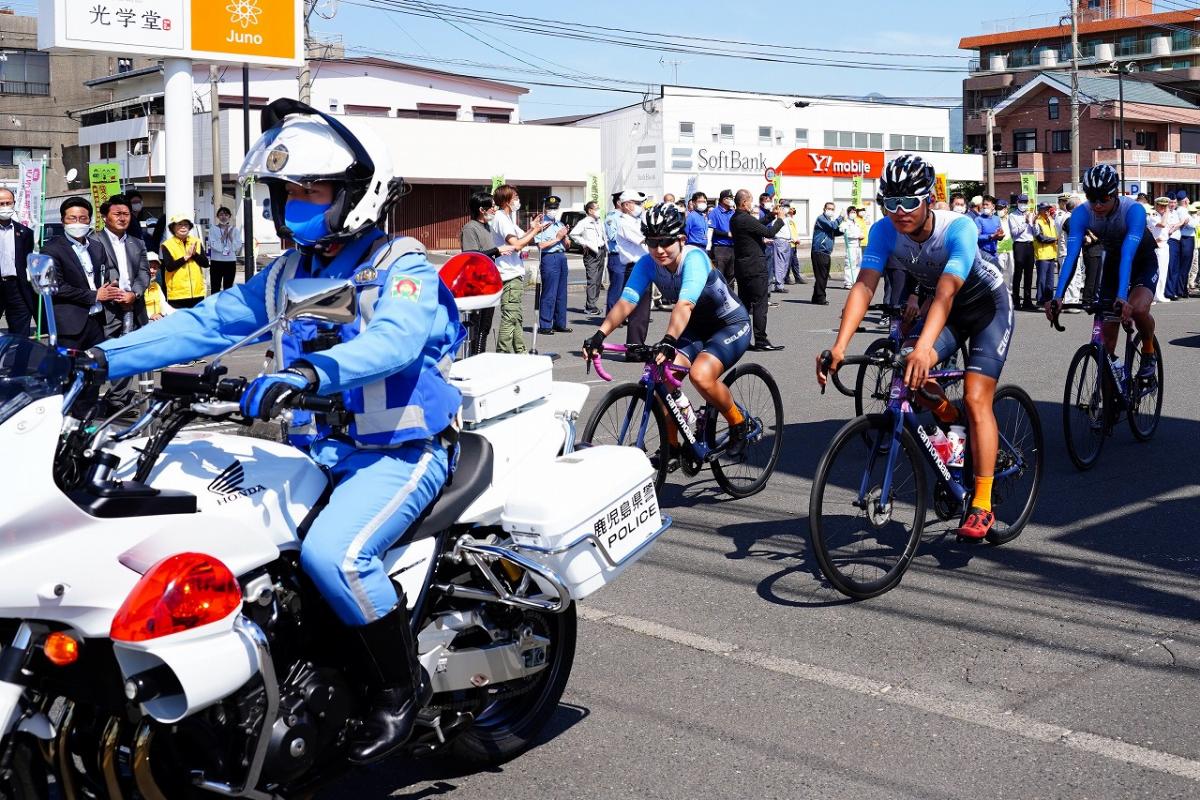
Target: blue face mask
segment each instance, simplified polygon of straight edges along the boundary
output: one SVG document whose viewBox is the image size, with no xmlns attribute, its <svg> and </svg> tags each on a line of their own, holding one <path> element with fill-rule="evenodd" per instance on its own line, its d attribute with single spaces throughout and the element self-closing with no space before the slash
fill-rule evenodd
<svg viewBox="0 0 1200 800">
<path fill-rule="evenodd" d="M 290 198 L 285 204 L 284 215 L 285 226 L 292 232 L 292 238 L 297 244 L 309 246 L 314 244 L 320 239 L 330 233 L 324 214 L 330 209 L 331 204 L 319 204 Z"/>
</svg>

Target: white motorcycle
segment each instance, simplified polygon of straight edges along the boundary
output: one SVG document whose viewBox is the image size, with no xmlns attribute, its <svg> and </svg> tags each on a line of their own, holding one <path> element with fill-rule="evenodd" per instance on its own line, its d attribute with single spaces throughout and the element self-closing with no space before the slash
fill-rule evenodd
<svg viewBox="0 0 1200 800">
<path fill-rule="evenodd" d="M 367 705 L 358 649 L 299 568 L 300 541 L 331 490 L 325 472 L 291 446 L 251 437 L 184 429 L 197 418 L 240 421 L 237 400 L 246 381 L 227 377 L 218 360 L 201 374 L 166 371 L 143 416 L 121 431 L 111 419 L 80 422 L 74 418 L 101 380 L 85 362 L 44 344 L 0 336 L 0 708 L 0 798 L 46 798 L 51 777 L 65 798 L 304 797 L 346 772 L 345 735 Z M 453 481 L 419 522 L 384 556 L 385 566 L 408 602 L 422 664 L 435 690 L 404 753 L 410 758 L 448 751 L 461 761 L 482 766 L 510 759 L 528 747 L 556 708 L 573 666 L 577 602 L 603 587 L 644 554 L 671 523 L 659 510 L 650 462 L 636 448 L 598 447 L 574 451 L 574 424 L 588 391 L 584 385 L 553 382 L 546 357 L 485 354 L 456 363 L 450 375 L 464 391 L 464 424 Z M 337 321 L 352 313 L 353 287 L 344 281 L 294 281 L 273 330 L 301 318 Z M 48 308 L 54 282 L 51 267 L 34 255 L 29 271 Z M 343 413 L 334 398 L 302 395 L 294 406 L 334 415 Z"/>
</svg>

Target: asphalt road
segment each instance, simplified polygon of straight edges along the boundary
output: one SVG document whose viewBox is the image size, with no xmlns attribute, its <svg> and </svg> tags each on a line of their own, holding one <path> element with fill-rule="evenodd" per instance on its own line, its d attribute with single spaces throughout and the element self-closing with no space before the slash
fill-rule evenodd
<svg viewBox="0 0 1200 800">
<path fill-rule="evenodd" d="M 1155 307 L 1166 370 L 1164 416 L 1155 440 L 1139 445 L 1122 424 L 1091 473 L 1076 472 L 1062 445 L 1061 398 L 1069 357 L 1089 336 L 1090 317 L 1066 316 L 1067 334 L 1055 334 L 1040 315 L 1020 314 L 1003 382 L 1021 385 L 1037 403 L 1047 442 L 1044 482 L 1032 522 L 1019 539 L 1002 547 L 958 544 L 932 515 L 916 560 L 898 589 L 866 602 L 848 602 L 822 580 L 809 546 L 807 507 L 814 466 L 831 437 L 853 412 L 852 401 L 833 392 L 820 396 L 811 374 L 814 355 L 830 344 L 844 292 L 831 289 L 831 306 L 810 306 L 800 286 L 770 311 L 770 334 L 786 351 L 746 356 L 771 368 L 785 396 L 786 434 L 780 468 L 762 494 L 739 502 L 724 498 L 707 472 L 691 480 L 674 473 L 662 497 L 676 524 L 624 578 L 582 603 L 577 658 L 562 705 L 535 749 L 490 773 L 463 775 L 445 761 L 377 766 L 343 782 L 323 797 L 576 798 L 1189 798 L 1200 797 L 1200 650 L 1196 516 L 1200 511 L 1196 447 L 1200 434 L 1200 300 Z M 580 313 L 582 293 L 571 292 L 573 333 L 541 340 L 542 351 L 574 352 L 590 326 Z M 555 367 L 558 380 L 584 380 L 580 362 L 564 356 Z M 613 364 L 618 380 L 637 376 L 633 365 Z M 655 313 L 650 338 L 665 329 L 666 314 Z M 860 333 L 851 349 L 861 351 L 874 336 Z M 589 407 L 603 391 L 594 385 Z"/>
</svg>

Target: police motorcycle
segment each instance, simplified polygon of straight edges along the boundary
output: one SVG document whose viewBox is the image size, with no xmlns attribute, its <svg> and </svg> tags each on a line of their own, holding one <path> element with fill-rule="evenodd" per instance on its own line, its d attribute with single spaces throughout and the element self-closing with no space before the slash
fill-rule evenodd
<svg viewBox="0 0 1200 800">
<path fill-rule="evenodd" d="M 300 566 L 301 541 L 332 493 L 329 476 L 305 453 L 286 444 L 187 426 L 198 419 L 249 423 L 239 412 L 246 381 L 228 376 L 218 356 L 202 373 L 166 371 L 140 417 L 125 427 L 126 408 L 101 418 L 94 398 L 105 372 L 92 358 L 56 349 L 51 299 L 57 284 L 52 260 L 31 255 L 29 272 L 47 310 L 50 343 L 0 336 L 0 652 L 0 798 L 83 797 L 136 798 L 304 798 L 348 771 L 347 741 L 368 710 L 364 656 Z M 671 525 L 658 506 L 649 459 L 631 447 L 575 448 L 575 423 L 589 388 L 553 380 L 548 357 L 484 354 L 451 364 L 449 378 L 464 395 L 456 470 L 438 498 L 381 559 L 405 606 L 423 679 L 431 693 L 399 758 L 449 754 L 460 764 L 482 767 L 514 758 L 531 745 L 558 705 L 571 671 L 576 641 L 576 604 L 620 576 Z M 302 320 L 341 324 L 354 316 L 353 282 L 316 278 L 289 281 L 268 324 L 226 352 L 280 333 Z M 499 290 L 494 264 L 467 256 L 445 265 L 440 278 L 463 303 Z M 298 391 L 287 398 L 285 413 L 347 414 L 337 398 Z"/>
</svg>

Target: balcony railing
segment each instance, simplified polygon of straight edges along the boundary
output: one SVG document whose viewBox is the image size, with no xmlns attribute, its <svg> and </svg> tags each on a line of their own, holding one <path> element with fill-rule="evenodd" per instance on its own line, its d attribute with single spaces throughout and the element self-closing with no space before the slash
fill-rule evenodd
<svg viewBox="0 0 1200 800">
<path fill-rule="evenodd" d="M 1063 14 L 1055 12 L 1049 12 L 1040 14 L 989 20 L 983 21 L 982 26 L 984 33 L 1000 33 L 1048 27 L 1059 27 Z M 1108 15 L 1108 10 L 1101 8 L 1095 9 L 1080 9 L 1079 22 L 1091 22 L 1105 19 Z"/>
<path fill-rule="evenodd" d="M 0 83 L 0 94 L 31 96 L 48 96 L 50 93 L 49 83 L 43 83 L 22 81 L 2 80 Z"/>
<path fill-rule="evenodd" d="M 1154 151 L 1126 149 L 1124 153 L 1126 166 L 1170 166 L 1193 167 L 1200 166 L 1200 157 L 1197 153 L 1184 152 Z M 1093 152 L 1094 163 L 1107 163 L 1117 165 L 1121 160 L 1121 150 L 1117 148 L 1104 148 Z"/>
</svg>

